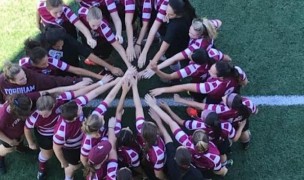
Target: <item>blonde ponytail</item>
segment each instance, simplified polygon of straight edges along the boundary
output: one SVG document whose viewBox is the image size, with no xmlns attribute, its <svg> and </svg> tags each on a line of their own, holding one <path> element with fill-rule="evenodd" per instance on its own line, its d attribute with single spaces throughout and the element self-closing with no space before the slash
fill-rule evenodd
<svg viewBox="0 0 304 180">
<path fill-rule="evenodd" d="M 209 38 L 212 39 L 216 39 L 217 35 L 217 33 L 216 29 L 212 23 L 206 18 L 203 18 L 203 24 L 205 27 Z"/>
</svg>

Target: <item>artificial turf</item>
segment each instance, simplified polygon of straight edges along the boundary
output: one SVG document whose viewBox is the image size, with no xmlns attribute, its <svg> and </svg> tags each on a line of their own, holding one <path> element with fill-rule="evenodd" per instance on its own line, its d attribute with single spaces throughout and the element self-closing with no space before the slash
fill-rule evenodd
<svg viewBox="0 0 304 180">
<path fill-rule="evenodd" d="M 238 143 L 233 144 L 233 151 L 230 157 L 234 160 L 234 164 L 230 169 L 225 179 L 233 180 L 244 179 L 248 179 L 252 180 L 257 179 L 301 179 L 304 175 L 304 168 L 302 165 L 304 158 L 301 148 L 304 141 L 301 137 L 303 133 L 301 127 L 303 127 L 304 123 L 301 119 L 304 115 L 304 113 L 301 106 L 294 106 L 290 107 L 259 107 L 259 113 L 250 119 L 250 127 L 252 134 L 252 142 L 249 150 L 244 151 Z M 0 177 L 0 179 L 7 180 L 19 180 L 28 178 L 32 179 L 36 176 L 37 168 L 37 156 L 33 153 L 21 154 L 14 152 L 6 157 L 8 167 L 8 171 L 6 175 Z M 48 166 L 48 179 L 56 180 L 64 177 L 63 172 L 57 159 L 53 157 Z M 134 125 L 134 109 L 127 109 L 123 119 L 123 125 Z M 114 115 L 114 110 L 110 110 L 105 117 L 107 118 Z M 184 110 L 180 108 L 173 108 L 181 115 L 183 115 Z M 76 179 L 81 179 L 81 170 L 77 174 Z M 215 179 L 221 179 L 220 177 Z"/>
</svg>

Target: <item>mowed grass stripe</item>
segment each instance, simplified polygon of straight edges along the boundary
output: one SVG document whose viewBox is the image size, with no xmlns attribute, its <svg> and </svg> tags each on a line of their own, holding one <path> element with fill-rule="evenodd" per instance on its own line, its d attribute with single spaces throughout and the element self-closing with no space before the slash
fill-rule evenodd
<svg viewBox="0 0 304 180">
<path fill-rule="evenodd" d="M 247 97 L 251 100 L 257 105 L 270 106 L 281 106 L 300 105 L 304 105 L 304 96 L 299 95 L 297 96 L 285 96 L 275 95 L 273 96 L 245 96 Z M 157 98 L 158 101 L 162 101 L 167 103 L 170 106 L 176 107 L 183 106 L 182 104 L 178 103 L 175 102 L 173 98 Z M 102 100 L 103 99 L 96 99 L 91 101 L 90 101 L 86 107 L 95 107 L 99 105 Z M 132 98 L 127 98 L 125 101 L 124 106 L 127 107 L 134 107 L 134 103 Z M 120 99 L 115 99 L 110 105 L 110 107 L 117 107 L 119 100 Z M 144 99 L 142 97 L 141 99 L 142 105 L 147 108 L 147 104 L 146 104 Z M 191 98 L 187 98 L 185 99 L 191 100 Z"/>
</svg>

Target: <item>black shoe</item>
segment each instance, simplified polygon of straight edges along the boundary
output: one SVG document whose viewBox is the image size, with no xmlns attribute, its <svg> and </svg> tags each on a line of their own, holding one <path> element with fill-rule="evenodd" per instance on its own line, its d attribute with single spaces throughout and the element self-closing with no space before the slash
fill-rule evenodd
<svg viewBox="0 0 304 180">
<path fill-rule="evenodd" d="M 0 159 L 0 175 L 7 173 L 6 172 L 6 168 L 4 159 L 3 157 L 1 161 Z"/>
<path fill-rule="evenodd" d="M 37 180 L 45 180 L 46 178 L 46 173 L 44 172 L 38 171 L 37 178 Z"/>
</svg>

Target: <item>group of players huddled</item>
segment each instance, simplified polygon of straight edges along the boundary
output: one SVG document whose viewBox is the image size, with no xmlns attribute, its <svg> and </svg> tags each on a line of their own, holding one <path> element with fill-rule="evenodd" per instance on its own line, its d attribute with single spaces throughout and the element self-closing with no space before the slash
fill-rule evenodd
<svg viewBox="0 0 304 180">
<path fill-rule="evenodd" d="M 19 64 L 5 63 L 0 79 L 0 142 L 0 173 L 6 173 L 5 156 L 15 150 L 23 152 L 27 149 L 39 150 L 37 179 L 46 179 L 48 170 L 47 163 L 54 153 L 65 172 L 65 180 L 72 180 L 77 169 L 84 169 L 84 177 L 88 180 L 109 179 L 127 180 L 136 179 L 166 179 L 179 180 L 212 179 L 215 175 L 225 176 L 233 161 L 226 156 L 230 154 L 233 142 L 239 141 L 244 149 L 248 149 L 251 137 L 249 129 L 249 116 L 258 112 L 255 105 L 248 99 L 240 95 L 240 89 L 248 83 L 245 72 L 239 67 L 231 65 L 231 58 L 214 47 L 214 42 L 222 22 L 217 19 L 197 18 L 195 10 L 188 0 L 76 0 L 79 5 L 77 16 L 62 0 L 47 0 L 38 2 L 37 12 L 38 26 L 41 32 L 38 39 L 26 39 L 25 44 L 26 57 L 19 60 Z M 151 120 L 147 120 L 139 94 L 140 80 L 150 78 L 156 74 L 163 81 L 168 83 L 168 87 L 162 87 L 150 90 L 144 97 Z M 179 94 L 174 94 L 174 102 L 189 106 L 185 110 L 190 117 L 186 119 L 181 118 L 164 102 L 158 102 L 155 97 L 165 93 L 175 93 L 185 91 L 193 98 L 182 98 Z M 136 120 L 124 119 L 124 102 L 128 93 L 132 93 Z M 82 107 L 104 92 L 109 92 L 92 113 L 84 117 Z M 114 118 L 104 119 L 104 115 L 121 88 L 121 93 Z M 114 58 L 110 56 L 114 48 L 127 67 L 125 71 L 113 65 Z M 157 41 L 159 47 L 151 60 L 147 62 L 147 56 L 152 43 Z M 80 67 L 81 60 L 85 64 L 102 68 L 101 74 Z M 122 127 L 123 122 L 134 123 L 136 128 L 132 131 L 129 127 Z M 169 66 L 173 73 L 167 73 L 161 70 Z M 189 83 L 183 84 L 181 80 L 187 77 Z M 26 139 L 28 147 L 23 144 Z M 124 30 L 126 35 L 122 35 Z"/>
</svg>

